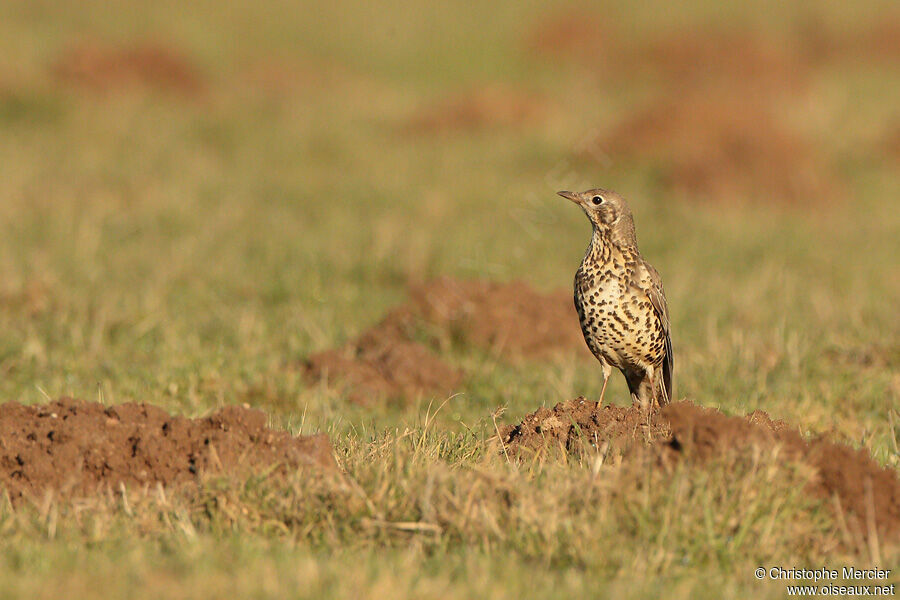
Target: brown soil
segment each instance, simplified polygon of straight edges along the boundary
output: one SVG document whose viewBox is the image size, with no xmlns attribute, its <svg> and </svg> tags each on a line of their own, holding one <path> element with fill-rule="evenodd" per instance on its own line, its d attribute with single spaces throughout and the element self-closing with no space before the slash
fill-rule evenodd
<svg viewBox="0 0 900 600">
<path fill-rule="evenodd" d="M 31 317 L 46 313 L 51 308 L 53 291 L 49 282 L 42 279 L 31 279 L 23 281 L 16 281 L 7 279 L 0 283 L 0 308 L 23 313 Z"/>
<path fill-rule="evenodd" d="M 801 204 L 819 204 L 837 197 L 841 185 L 832 178 L 830 166 L 810 141 L 788 127 L 767 106 L 750 96 L 722 91 L 716 94 L 700 93 L 667 98 L 634 113 L 595 141 L 590 151 L 593 156 L 599 151 L 622 160 L 647 160 L 659 169 L 663 184 L 693 199 L 727 199 L 750 196 L 754 202 Z"/>
<path fill-rule="evenodd" d="M 575 354 L 585 357 L 590 357 L 579 327 L 571 292 L 567 291 L 540 293 L 521 280 L 502 283 L 485 280 L 461 280 L 448 277 L 442 277 L 428 283 L 416 286 L 411 290 L 409 304 L 399 310 L 406 313 L 404 319 L 422 322 L 427 330 L 440 332 L 451 339 L 485 349 L 508 358 L 546 358 L 561 354 Z"/>
<path fill-rule="evenodd" d="M 277 470 L 295 469 L 304 465 L 327 469 L 336 469 L 330 443 L 325 435 L 292 437 L 288 432 L 267 428 L 265 414 L 258 410 L 235 406 L 226 407 L 204 418 L 191 419 L 170 415 L 161 409 L 147 404 L 124 404 L 110 407 L 68 398 L 63 398 L 40 406 L 26 406 L 13 402 L 0 404 L 0 487 L 5 488 L 13 503 L 28 497 L 38 499 L 47 491 L 53 489 L 69 496 L 83 496 L 104 488 L 116 490 L 121 483 L 131 488 L 160 484 L 167 487 L 193 483 L 201 473 L 240 474 L 278 465 Z"/>
<path fill-rule="evenodd" d="M 408 133 L 420 134 L 425 133 L 430 134 L 477 130 L 495 127 L 504 127 L 520 125 L 538 120 L 544 112 L 544 103 L 537 98 L 527 94 L 504 86 L 495 85 L 469 91 L 442 99 L 418 109 L 402 126 L 402 130 Z"/>
<path fill-rule="evenodd" d="M 526 37 L 525 44 L 531 52 L 584 66 L 607 82 L 612 77 L 619 79 L 633 79 L 637 76 L 651 76 L 678 87 L 692 88 L 709 83 L 735 85 L 760 92 L 797 91 L 803 89 L 808 72 L 793 40 L 776 38 L 761 31 L 720 29 L 709 27 L 663 31 L 645 39 L 626 34 L 622 26 L 613 19 L 592 13 L 567 12 L 543 18 Z"/>
<path fill-rule="evenodd" d="M 63 52 L 52 65 L 52 72 L 62 81 L 105 92 L 140 85 L 151 88 L 177 92 L 189 96 L 200 94 L 205 88 L 205 83 L 197 67 L 182 53 L 170 47 L 155 43 L 145 42 L 124 46 L 113 46 L 95 42 L 85 42 L 70 47 Z"/>
<path fill-rule="evenodd" d="M 888 15 L 882 23 L 867 30 L 837 33 L 817 24 L 785 33 L 748 28 L 735 29 L 707 26 L 662 30 L 644 38 L 632 35 L 615 18 L 589 13 L 566 13 L 544 17 L 527 37 L 526 44 L 531 51 L 586 68 L 585 77 L 593 77 L 603 86 L 642 79 L 665 85 L 659 100 L 629 114 L 617 125 L 604 132 L 578 154 L 586 160 L 641 161 L 657 169 L 662 185 L 690 199 L 750 199 L 798 205 L 820 205 L 844 196 L 844 189 L 827 157 L 812 140 L 790 127 L 782 116 L 786 102 L 804 94 L 818 67 L 828 58 L 896 57 L 900 34 L 900 20 Z"/>
<path fill-rule="evenodd" d="M 569 59 L 603 70 L 613 67 L 622 54 L 622 46 L 616 22 L 597 14 L 570 10 L 562 13 L 547 15 L 530 31 L 525 40 L 526 47 L 535 54 L 550 56 L 557 59 Z"/>
<path fill-rule="evenodd" d="M 828 500 L 837 498 L 847 524 L 857 532 L 866 532 L 868 519 L 874 519 L 876 529 L 883 537 L 900 533 L 900 479 L 895 471 L 880 466 L 865 452 L 822 438 L 805 440 L 796 429 L 781 421 L 772 420 L 764 411 L 756 411 L 745 417 L 729 417 L 713 409 L 702 408 L 687 402 L 674 403 L 648 419 L 637 407 L 601 406 L 582 397 L 568 402 L 557 404 L 553 409 L 541 408 L 524 419 L 521 424 L 504 428 L 500 435 L 509 456 L 527 456 L 543 450 L 559 448 L 578 455 L 591 446 L 605 453 L 611 448 L 623 449 L 625 460 L 638 454 L 627 452 L 632 448 L 657 452 L 662 466 L 672 460 L 688 460 L 700 463 L 729 452 L 742 452 L 752 447 L 772 451 L 779 447 L 781 459 L 803 462 L 812 467 L 817 474 L 807 487 L 812 496 Z"/>
<path fill-rule="evenodd" d="M 883 14 L 877 22 L 860 28 L 845 28 L 838 31 L 831 28 L 820 20 L 812 19 L 801 21 L 796 31 L 800 43 L 800 47 L 806 59 L 817 64 L 849 60 L 860 62 L 894 61 L 900 58 L 900 13 Z"/>
<path fill-rule="evenodd" d="M 630 68 L 639 70 L 643 68 L 680 86 L 691 87 L 706 83 L 735 85 L 761 92 L 802 90 L 808 76 L 806 66 L 792 45 L 763 34 L 747 30 L 733 31 L 708 28 L 688 31 L 675 31 L 653 39 L 635 52 Z"/>
<path fill-rule="evenodd" d="M 601 406 L 596 402 L 580 397 L 572 401 L 559 403 L 551 409 L 544 407 L 527 416 L 519 425 L 502 427 L 500 434 L 509 455 L 525 455 L 547 449 L 562 449 L 573 454 L 580 454 L 589 447 L 607 450 L 613 448 L 619 451 L 630 449 L 635 443 L 649 442 L 669 438 L 670 431 L 667 423 L 659 419 L 648 420 L 638 407 Z"/>
<path fill-rule="evenodd" d="M 880 151 L 891 160 L 900 162 L 900 121 L 891 126 L 883 137 L 880 143 Z"/>
<path fill-rule="evenodd" d="M 345 391 L 349 400 L 358 404 L 367 405 L 387 399 L 410 400 L 426 395 L 447 396 L 453 393 L 463 378 L 462 372 L 445 363 L 430 349 L 424 345 L 408 338 L 407 333 L 392 313 L 383 321 L 344 347 L 315 354 L 309 357 L 305 368 L 308 376 L 315 381 L 337 382 Z"/>
<path fill-rule="evenodd" d="M 509 359 L 542 358 L 563 354 L 590 358 L 579 328 L 570 292 L 542 294 L 520 281 L 501 283 L 482 280 L 462 280 L 443 277 L 411 288 L 408 302 L 395 308 L 378 324 L 341 348 L 314 354 L 307 359 L 304 369 L 312 381 L 340 382 L 351 401 L 364 404 L 390 399 L 410 400 L 425 395 L 446 396 L 457 390 L 465 375 L 441 360 L 434 351 L 458 344 L 475 346 Z"/>
<path fill-rule="evenodd" d="M 886 15 L 863 31 L 856 32 L 844 45 L 843 52 L 853 57 L 871 60 L 879 60 L 894 61 L 900 58 L 900 13 Z"/>
<path fill-rule="evenodd" d="M 762 30 L 717 28 L 710 26 L 662 31 L 643 39 L 627 34 L 624 26 L 608 16 L 589 12 L 567 12 L 544 16 L 525 38 L 525 46 L 532 53 L 581 65 L 604 77 L 632 78 L 636 75 L 650 75 L 680 86 L 694 86 L 712 81 L 768 92 L 803 90 L 812 68 L 838 61 L 875 62 L 896 60 L 900 55 L 900 12 L 885 13 L 876 22 L 861 26 L 836 28 L 814 17 L 801 19 L 794 31 L 778 34 Z"/>
</svg>

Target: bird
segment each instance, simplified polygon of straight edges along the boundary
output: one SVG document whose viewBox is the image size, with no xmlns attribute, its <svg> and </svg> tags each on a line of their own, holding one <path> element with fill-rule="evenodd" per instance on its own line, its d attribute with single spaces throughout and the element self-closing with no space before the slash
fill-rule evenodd
<svg viewBox="0 0 900 600">
<path fill-rule="evenodd" d="M 586 343 L 601 365 L 604 379 L 599 402 L 601 406 L 612 367 L 619 369 L 625 377 L 633 402 L 648 412 L 671 401 L 673 397 L 673 354 L 668 308 L 660 274 L 642 256 L 638 248 L 632 212 L 624 198 L 613 191 L 597 188 L 578 193 L 560 190 L 559 195 L 579 205 L 592 224 L 592 236 L 574 281 L 574 301 Z"/>
</svg>

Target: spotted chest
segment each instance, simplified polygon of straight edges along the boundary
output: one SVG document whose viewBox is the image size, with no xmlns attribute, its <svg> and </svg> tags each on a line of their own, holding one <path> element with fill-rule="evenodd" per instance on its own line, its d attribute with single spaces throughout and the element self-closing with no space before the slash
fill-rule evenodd
<svg viewBox="0 0 900 600">
<path fill-rule="evenodd" d="M 659 364 L 664 356 L 664 334 L 661 322 L 655 312 L 649 298 L 639 285 L 642 278 L 636 257 L 626 255 L 616 249 L 605 246 L 588 253 L 577 272 L 575 279 L 575 303 L 584 337 L 593 354 L 605 362 L 620 369 L 636 369 Z"/>
</svg>

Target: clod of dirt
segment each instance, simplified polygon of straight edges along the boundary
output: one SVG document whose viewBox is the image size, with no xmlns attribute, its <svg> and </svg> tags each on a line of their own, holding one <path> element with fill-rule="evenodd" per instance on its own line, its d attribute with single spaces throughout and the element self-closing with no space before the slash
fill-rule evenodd
<svg viewBox="0 0 900 600">
<path fill-rule="evenodd" d="M 352 401 L 363 404 L 390 398 L 409 400 L 422 395 L 449 395 L 463 379 L 463 373 L 447 365 L 432 350 L 458 343 L 479 347 L 509 359 L 544 358 L 564 354 L 591 358 L 580 331 L 570 292 L 542 294 L 520 281 L 502 283 L 480 280 L 467 281 L 443 277 L 411 288 L 408 302 L 395 308 L 378 324 L 344 347 L 311 355 L 305 363 L 305 371 L 312 381 L 340 380 Z"/>
<path fill-rule="evenodd" d="M 516 280 L 504 283 L 482 280 L 461 280 L 448 277 L 442 277 L 428 283 L 414 287 L 410 292 L 407 318 L 425 323 L 425 328 L 442 332 L 453 340 L 483 348 L 508 358 L 546 358 L 559 354 L 576 354 L 586 358 L 590 357 L 579 327 L 571 291 L 539 293 L 526 283 Z"/>
<path fill-rule="evenodd" d="M 727 416 L 713 409 L 699 407 L 688 402 L 675 403 L 648 418 L 636 407 L 603 406 L 580 398 L 550 408 L 541 408 L 529 415 L 517 426 L 509 426 L 500 431 L 505 450 L 509 456 L 527 456 L 546 449 L 560 448 L 574 454 L 580 454 L 590 447 L 602 450 L 604 446 L 625 449 L 624 461 L 640 454 L 629 449 L 657 452 L 661 459 L 655 463 L 661 469 L 670 460 L 689 460 L 698 465 L 729 452 L 745 452 L 754 447 L 768 452 L 779 448 L 780 459 L 802 462 L 813 468 L 816 475 L 806 489 L 814 497 L 829 500 L 836 497 L 848 523 L 859 532 L 868 532 L 867 524 L 871 519 L 880 535 L 890 536 L 900 532 L 900 478 L 894 470 L 880 466 L 865 452 L 821 438 L 805 440 L 795 428 L 782 421 L 773 420 L 764 411 L 756 411 L 742 418 Z"/>
<path fill-rule="evenodd" d="M 40 406 L 24 406 L 15 402 L 0 403 L 0 484 L 15 503 L 26 497 L 39 498 L 48 490 L 54 489 L 69 496 L 83 496 L 103 488 L 117 489 L 120 483 L 131 487 L 161 484 L 168 487 L 196 482 L 201 473 L 243 474 L 273 466 L 280 471 L 306 466 L 329 470 L 337 467 L 326 435 L 292 437 L 288 432 L 273 430 L 266 426 L 266 415 L 258 410 L 234 406 L 225 407 L 207 417 L 192 419 L 170 415 L 160 408 L 145 404 L 124 404 L 110 407 L 68 398 L 63 398 Z"/>
<path fill-rule="evenodd" d="M 73 46 L 64 51 L 52 65 L 52 71 L 61 81 L 79 85 L 99 91 L 110 91 L 138 85 L 162 90 L 178 92 L 190 96 L 199 95 L 205 88 L 205 83 L 197 67 L 184 55 L 173 48 L 155 43 L 146 42 L 125 46 L 114 46 L 91 42 Z"/>
<path fill-rule="evenodd" d="M 453 392 L 464 376 L 460 371 L 448 365 L 423 344 L 410 340 L 402 326 L 392 315 L 344 347 L 315 354 L 309 357 L 306 366 L 307 374 L 314 380 L 330 381 L 337 379 L 345 387 L 349 399 L 357 404 L 368 405 L 386 399 L 410 400 L 425 395 L 447 396 Z"/>
<path fill-rule="evenodd" d="M 477 130 L 493 127 L 508 127 L 536 121 L 544 112 L 543 102 L 532 96 L 503 86 L 496 85 L 469 91 L 422 107 L 402 126 L 403 132 L 419 134 L 426 133 L 430 134 Z"/>
<path fill-rule="evenodd" d="M 649 162 L 658 168 L 664 184 L 692 198 L 709 199 L 732 199 L 752 194 L 753 201 L 781 202 L 791 204 L 815 204 L 835 198 L 841 186 L 832 178 L 830 166 L 816 150 L 812 143 L 780 121 L 769 107 L 749 96 L 724 92 L 715 94 L 690 94 L 662 100 L 628 117 L 594 142 L 591 152 L 602 151 L 621 160 L 639 160 Z"/>
<path fill-rule="evenodd" d="M 543 407 L 528 416 L 517 426 L 507 426 L 500 431 L 501 439 L 509 455 L 516 455 L 537 452 L 545 448 L 560 448 L 571 454 L 579 454 L 589 447 L 601 449 L 604 445 L 624 450 L 636 443 L 652 442 L 653 440 L 668 439 L 669 433 L 668 424 L 656 418 L 648 419 L 638 407 L 632 406 L 626 408 L 612 405 L 601 406 L 596 402 L 580 397 L 572 401 L 559 403 L 551 409 Z"/>
</svg>

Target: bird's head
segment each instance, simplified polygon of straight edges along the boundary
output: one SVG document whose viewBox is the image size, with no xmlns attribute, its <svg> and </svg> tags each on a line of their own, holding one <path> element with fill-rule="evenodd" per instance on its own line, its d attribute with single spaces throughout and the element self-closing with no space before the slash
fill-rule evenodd
<svg viewBox="0 0 900 600">
<path fill-rule="evenodd" d="M 566 191 L 558 191 L 559 195 L 579 205 L 593 224 L 602 230 L 607 230 L 614 227 L 624 217 L 631 217 L 631 211 L 623 198 L 613 191 L 597 188 L 578 193 Z"/>
<path fill-rule="evenodd" d="M 632 213 L 625 200 L 618 193 L 608 190 L 596 188 L 581 192 L 559 191 L 559 195 L 579 205 L 585 213 L 597 232 L 621 244 L 634 243 L 634 227 Z"/>
</svg>

